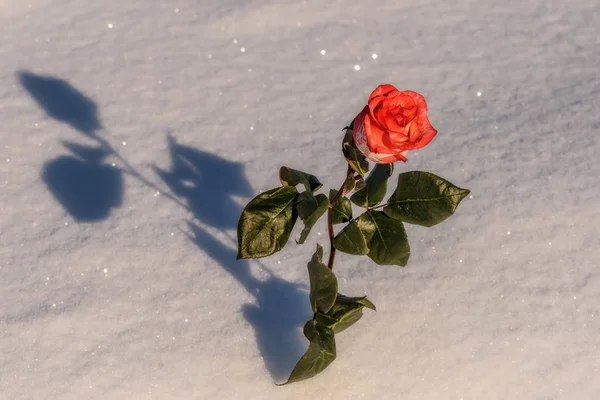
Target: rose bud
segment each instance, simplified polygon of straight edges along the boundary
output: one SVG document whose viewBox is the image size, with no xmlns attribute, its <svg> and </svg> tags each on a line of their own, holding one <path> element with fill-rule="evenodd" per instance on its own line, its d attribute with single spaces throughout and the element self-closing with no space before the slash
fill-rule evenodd
<svg viewBox="0 0 600 400">
<path fill-rule="evenodd" d="M 424 98 L 421 94 L 411 91 L 398 91 L 393 85 L 385 84 L 377 87 L 370 95 L 367 106 L 355 118 L 353 126 L 353 135 L 354 141 L 359 150 L 368 158 L 376 163 L 391 163 L 401 160 L 407 162 L 405 155 L 408 151 L 422 148 L 430 142 L 437 132 L 430 123 L 427 116 L 427 105 Z"/>
</svg>

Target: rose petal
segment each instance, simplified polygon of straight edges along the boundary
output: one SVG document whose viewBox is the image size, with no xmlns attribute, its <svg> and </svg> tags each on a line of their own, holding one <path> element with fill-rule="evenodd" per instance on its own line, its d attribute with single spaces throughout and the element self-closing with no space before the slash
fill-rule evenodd
<svg viewBox="0 0 600 400">
<path fill-rule="evenodd" d="M 393 85 L 389 84 L 383 84 L 381 85 L 380 85 L 373 91 L 369 97 L 369 99 L 370 99 L 377 96 L 385 96 L 389 94 L 391 92 L 398 91 Z"/>
<path fill-rule="evenodd" d="M 377 123 L 371 120 L 370 115 L 367 114 L 365 117 L 365 121 L 364 123 L 368 146 L 371 151 L 376 152 L 388 152 L 388 147 L 385 142 L 388 135 L 387 134 L 386 130 L 382 129 Z"/>
<path fill-rule="evenodd" d="M 409 141 L 409 135 L 408 137 L 409 132 L 404 128 L 402 130 L 397 132 L 393 131 L 390 131 L 388 135 L 390 143 L 391 142 L 388 147 L 396 147 L 397 145 L 401 145 L 405 142 Z"/>
<path fill-rule="evenodd" d="M 364 147 L 368 150 L 367 139 L 366 133 L 364 125 L 365 116 L 369 114 L 369 110 L 368 106 L 365 106 L 362 111 L 358 114 L 353 123 L 353 139 L 356 145 L 364 154 L 365 152 Z"/>
<path fill-rule="evenodd" d="M 405 126 L 417 115 L 417 107 L 413 98 L 401 92 L 393 95 L 391 95 L 383 102 L 381 107 L 386 111 L 385 122 L 379 119 L 378 121 L 381 125 L 386 126 L 389 130 L 398 131 L 405 131 Z"/>
<path fill-rule="evenodd" d="M 418 123 L 414 123 L 412 127 L 411 125 L 411 130 L 415 129 L 415 133 L 410 133 L 410 136 L 417 136 L 420 138 L 415 142 L 408 142 L 402 145 L 407 150 L 415 150 L 423 147 L 430 143 L 437 133 L 437 131 L 431 125 L 427 119 Z"/>
<path fill-rule="evenodd" d="M 387 111 L 385 108 L 381 107 L 377 107 L 371 114 L 370 112 L 371 120 L 378 124 L 385 129 L 389 129 L 386 125 L 387 115 Z"/>
<path fill-rule="evenodd" d="M 404 117 L 399 118 L 393 115 L 392 113 L 388 112 L 383 118 L 381 125 L 385 126 L 389 131 L 398 132 L 404 132 L 405 130 Z M 397 120 L 401 119 L 399 120 L 403 123 L 402 124 Z"/>
<path fill-rule="evenodd" d="M 375 120 L 379 120 L 375 115 L 375 111 L 377 107 L 378 107 L 386 100 L 386 96 L 394 95 L 394 92 L 398 92 L 396 88 L 389 84 L 385 84 L 379 86 L 373 91 L 369 97 L 368 104 L 372 116 Z"/>
<path fill-rule="evenodd" d="M 385 84 L 377 87 L 371 94 L 367 105 L 355 119 L 354 128 L 354 141 L 363 154 L 371 160 L 378 163 L 387 163 L 401 160 L 406 161 L 405 155 L 408 151 L 421 148 L 428 144 L 438 132 L 430 124 L 427 115 L 427 105 L 423 96 L 417 92 L 409 91 L 399 92 L 393 85 Z"/>
<path fill-rule="evenodd" d="M 422 95 L 418 93 L 413 91 L 408 90 L 403 92 L 405 94 L 413 100 L 415 105 L 417 108 L 419 113 L 423 113 L 426 114 L 427 112 L 427 105 L 425 99 Z"/>
<path fill-rule="evenodd" d="M 403 155 L 407 152 L 395 153 L 397 154 L 371 153 L 367 157 L 372 161 L 381 164 L 385 164 L 392 163 L 397 161 L 401 161 L 406 162 L 407 158 Z"/>
</svg>

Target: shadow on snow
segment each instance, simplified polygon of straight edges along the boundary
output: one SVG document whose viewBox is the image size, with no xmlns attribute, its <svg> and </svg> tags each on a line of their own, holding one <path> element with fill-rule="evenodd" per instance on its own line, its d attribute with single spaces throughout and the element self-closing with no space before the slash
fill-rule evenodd
<svg viewBox="0 0 600 400">
<path fill-rule="evenodd" d="M 89 222 L 101 220 L 108 217 L 112 208 L 120 206 L 123 194 L 123 185 L 122 172 L 104 162 L 105 157 L 114 151 L 107 142 L 95 133 L 103 128 L 98 117 L 96 103 L 72 86 L 67 81 L 53 77 L 37 75 L 27 71 L 19 71 L 17 76 L 20 83 L 47 115 L 61 122 L 69 125 L 74 129 L 98 142 L 98 146 L 86 146 L 70 142 L 62 143 L 72 153 L 57 158 L 46 163 L 43 168 L 42 176 L 43 180 L 54 197 L 73 218 L 80 222 Z"/>
<path fill-rule="evenodd" d="M 172 161 L 172 170 L 166 171 L 156 168 L 157 172 L 176 195 L 182 198 L 194 215 L 195 221 L 187 223 L 191 231 L 190 239 L 242 285 L 256 300 L 255 304 L 245 304 L 242 308 L 243 316 L 255 328 L 257 343 L 266 366 L 274 379 L 279 380 L 286 378 L 307 347 L 307 343 L 300 329 L 311 316 L 307 292 L 299 285 L 288 282 L 278 277 L 261 265 L 268 275 L 264 280 L 253 276 L 248 260 L 236 260 L 235 239 L 230 246 L 217 239 L 206 229 L 201 226 L 206 225 L 225 231 L 236 227 L 242 208 L 235 200 L 233 196 L 250 197 L 253 193 L 244 173 L 242 165 L 203 151 L 179 144 L 172 138 L 168 138 Z"/>
<path fill-rule="evenodd" d="M 191 212 L 195 219 L 187 223 L 192 233 L 188 237 L 254 296 L 256 302 L 243 305 L 241 310 L 245 318 L 255 329 L 257 344 L 267 368 L 275 380 L 284 380 L 305 350 L 307 343 L 300 329 L 311 315 L 307 293 L 302 287 L 279 278 L 259 263 L 262 269 L 267 272 L 267 278 L 260 279 L 253 275 L 248 260 L 236 260 L 235 238 L 229 245 L 214 237 L 203 225 L 217 229 L 228 235 L 227 231 L 236 228 L 242 209 L 233 196 L 248 197 L 254 194 L 245 176 L 242 165 L 194 148 L 178 144 L 169 136 L 169 148 L 172 160 L 172 170 L 166 171 L 155 167 L 155 171 L 174 193 L 166 196 Z M 97 146 L 86 146 L 71 142 L 62 142 L 71 153 L 45 163 L 42 175 L 44 182 L 57 200 L 78 222 L 98 221 L 108 217 L 112 208 L 120 206 L 123 193 L 123 173 L 129 173 L 154 189 L 159 189 L 140 174 L 104 139 L 96 134 L 103 128 L 99 120 L 96 103 L 62 79 L 21 71 L 17 75 L 20 83 L 47 115 L 71 127 L 96 142 Z M 123 164 L 125 169 L 110 166 L 103 161 L 108 155 L 116 156 Z"/>
</svg>

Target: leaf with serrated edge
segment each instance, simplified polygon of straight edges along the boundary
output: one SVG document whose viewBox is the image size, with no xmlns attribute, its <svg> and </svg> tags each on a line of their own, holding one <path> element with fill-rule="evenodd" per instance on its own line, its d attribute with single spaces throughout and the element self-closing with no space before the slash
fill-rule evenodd
<svg viewBox="0 0 600 400">
<path fill-rule="evenodd" d="M 354 193 L 350 198 L 353 203 L 361 207 L 366 208 L 373 207 L 379 204 L 385 196 L 387 189 L 387 181 L 392 174 L 393 170 L 393 164 L 376 164 L 375 168 L 370 173 L 365 182 L 366 184 L 364 188 Z"/>
<path fill-rule="evenodd" d="M 238 253 L 237 258 L 256 258 L 268 256 L 280 250 L 284 247 L 288 240 L 297 217 L 294 211 L 294 204 L 299 194 L 294 186 L 271 189 L 258 195 L 248 203 L 241 214 L 237 229 L 238 245 Z"/>
<path fill-rule="evenodd" d="M 440 223 L 452 215 L 461 201 L 471 192 L 467 189 L 459 188 L 443 178 L 428 172 L 416 171 L 399 174 L 397 188 L 389 199 L 388 205 L 382 209 L 386 214 L 395 219 L 414 224 L 429 227 Z"/>
<path fill-rule="evenodd" d="M 299 195 L 299 199 L 297 206 L 298 215 L 304 223 L 304 227 L 302 231 L 299 239 L 296 243 L 303 244 L 308 236 L 312 228 L 318 220 L 327 210 L 329 205 L 329 201 L 326 195 L 320 194 L 313 196 L 311 192 L 306 191 Z"/>
<path fill-rule="evenodd" d="M 299 184 L 303 185 L 307 191 L 312 192 L 317 190 L 322 187 L 322 185 L 318 178 L 313 175 L 297 170 L 283 166 L 282 166 L 279 173 L 280 179 L 283 186 L 295 186 Z"/>
<path fill-rule="evenodd" d="M 304 333 L 310 342 L 308 349 L 295 366 L 288 379 L 283 385 L 308 379 L 317 375 L 330 365 L 336 359 L 336 347 L 334 334 L 333 330 L 324 326 L 317 324 L 311 319 L 304 325 Z"/>
<path fill-rule="evenodd" d="M 341 196 L 336 202 L 332 210 L 333 214 L 333 224 L 346 223 L 352 219 L 352 208 L 349 198 Z M 330 200 L 334 198 L 337 193 L 337 190 L 331 188 L 329 196 Z"/>
<path fill-rule="evenodd" d="M 326 314 L 333 305 L 337 295 L 338 282 L 333 272 L 326 266 L 322 262 L 323 250 L 321 246 L 317 244 L 317 249 L 308 265 L 308 269 L 310 282 L 310 302 L 314 312 L 319 311 Z"/>
<path fill-rule="evenodd" d="M 410 248 L 405 230 L 402 222 L 391 218 L 381 211 L 367 211 L 359 217 L 359 228 L 367 240 L 369 249 L 368 255 L 377 265 L 396 265 L 405 266 L 410 255 Z"/>
</svg>

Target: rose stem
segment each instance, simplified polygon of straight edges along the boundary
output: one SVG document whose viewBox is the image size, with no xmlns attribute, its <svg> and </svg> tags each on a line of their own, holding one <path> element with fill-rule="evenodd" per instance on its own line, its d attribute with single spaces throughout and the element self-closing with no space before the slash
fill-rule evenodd
<svg viewBox="0 0 600 400">
<path fill-rule="evenodd" d="M 333 209 L 337 201 L 340 197 L 344 195 L 343 192 L 344 188 L 347 184 L 348 180 L 353 179 L 354 174 L 354 170 L 349 166 L 348 167 L 347 176 L 342 185 L 335 195 L 331 200 L 328 207 L 328 230 L 330 242 L 330 253 L 327 267 L 332 270 L 335 257 L 336 250 L 333 244 L 334 237 L 333 220 Z"/>
</svg>

